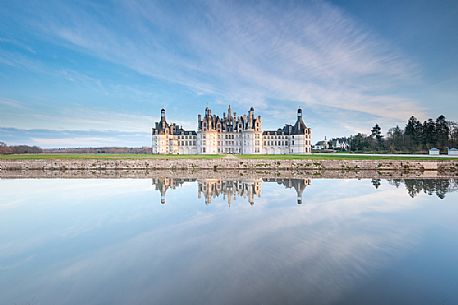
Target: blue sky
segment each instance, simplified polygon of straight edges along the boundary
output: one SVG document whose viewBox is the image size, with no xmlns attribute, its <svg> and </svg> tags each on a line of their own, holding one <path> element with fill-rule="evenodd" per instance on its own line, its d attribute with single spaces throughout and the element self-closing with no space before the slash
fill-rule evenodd
<svg viewBox="0 0 458 305">
<path fill-rule="evenodd" d="M 196 115 L 209 105 L 215 113 L 223 113 L 229 103 L 238 114 L 245 113 L 252 105 L 262 117 L 264 129 L 276 129 L 294 121 L 297 107 L 303 107 L 306 124 L 313 128 L 314 140 L 368 131 L 377 122 L 385 131 L 396 124 L 403 124 L 411 114 L 423 119 L 444 114 L 450 120 L 458 120 L 458 1 L 330 1 L 321 1 L 115 1 L 2 1 L 0 8 L 0 140 L 12 144 L 23 143 L 45 147 L 77 146 L 141 146 L 150 144 L 150 129 L 159 116 L 160 108 L 165 107 L 169 121 L 175 121 L 189 129 L 196 129 Z"/>
</svg>

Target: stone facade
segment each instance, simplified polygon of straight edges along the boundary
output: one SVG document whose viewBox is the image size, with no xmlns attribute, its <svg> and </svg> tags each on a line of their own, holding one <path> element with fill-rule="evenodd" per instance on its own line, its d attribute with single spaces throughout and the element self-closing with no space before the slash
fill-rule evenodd
<svg viewBox="0 0 458 305">
<path fill-rule="evenodd" d="M 302 110 L 298 108 L 296 124 L 292 125 L 286 124 L 283 128 L 273 131 L 263 131 L 261 116 L 255 117 L 253 106 L 246 115 L 239 116 L 229 107 L 227 113 L 223 113 L 222 117 L 212 114 L 212 110 L 206 107 L 204 116 L 198 115 L 198 122 L 197 131 L 186 131 L 174 123 L 168 124 L 165 117 L 165 110 L 161 109 L 161 119 L 152 130 L 152 154 L 158 154 L 306 154 L 311 153 L 311 129 L 306 126 L 302 118 Z"/>
<path fill-rule="evenodd" d="M 197 133 L 194 131 L 186 131 L 181 127 L 174 123 L 170 124 L 166 123 L 165 110 L 161 109 L 161 118 L 160 122 L 156 122 L 155 126 L 152 130 L 152 153 L 157 154 L 197 154 Z"/>
</svg>

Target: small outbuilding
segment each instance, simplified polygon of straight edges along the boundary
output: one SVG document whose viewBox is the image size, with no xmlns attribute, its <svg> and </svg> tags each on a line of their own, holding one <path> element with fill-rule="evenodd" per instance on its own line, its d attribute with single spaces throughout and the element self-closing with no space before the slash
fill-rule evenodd
<svg viewBox="0 0 458 305">
<path fill-rule="evenodd" d="M 429 155 L 438 155 L 440 154 L 440 150 L 436 148 L 431 148 L 429 151 Z"/>
<path fill-rule="evenodd" d="M 450 148 L 449 150 L 448 148 L 448 155 L 458 156 L 458 149 L 454 148 Z"/>
<path fill-rule="evenodd" d="M 313 148 L 316 150 L 324 150 L 328 148 L 328 144 L 327 141 L 320 141 L 316 143 Z"/>
</svg>

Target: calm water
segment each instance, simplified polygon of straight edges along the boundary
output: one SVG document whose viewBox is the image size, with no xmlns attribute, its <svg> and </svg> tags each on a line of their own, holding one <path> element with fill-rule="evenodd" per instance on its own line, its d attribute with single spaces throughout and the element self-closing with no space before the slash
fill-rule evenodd
<svg viewBox="0 0 458 305">
<path fill-rule="evenodd" d="M 458 203 L 457 180 L 358 180 L 306 179 L 265 181 L 258 179 L 235 181 L 158 178 L 149 179 L 0 179 L 0 304 L 302 304 L 458 304 Z"/>
</svg>

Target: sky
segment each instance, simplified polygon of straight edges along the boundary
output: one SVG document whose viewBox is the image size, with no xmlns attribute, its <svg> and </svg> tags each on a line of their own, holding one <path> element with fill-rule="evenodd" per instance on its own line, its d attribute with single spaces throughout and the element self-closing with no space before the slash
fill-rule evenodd
<svg viewBox="0 0 458 305">
<path fill-rule="evenodd" d="M 168 121 L 180 124 L 186 129 L 197 129 L 197 113 L 203 113 L 206 106 L 221 116 L 229 105 L 241 116 L 253 105 L 256 115 L 262 115 L 264 129 L 276 129 L 295 122 L 297 108 L 302 107 L 305 124 L 312 128 L 314 142 L 327 138 L 350 135 L 358 132 L 369 133 L 372 126 L 378 123 L 384 132 L 397 124 L 403 126 L 412 114 L 423 120 L 444 114 L 450 120 L 458 121 L 458 1 L 367 1 L 363 0 L 309 1 L 91 1 L 3 1 L 0 6 L 0 140 L 9 144 L 26 144 L 48 147 L 125 146 L 150 146 L 151 128 L 160 116 L 160 108 L 166 108 Z"/>
</svg>

